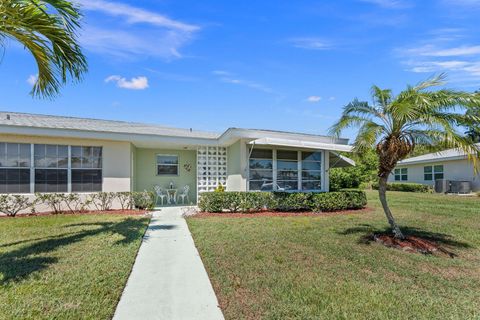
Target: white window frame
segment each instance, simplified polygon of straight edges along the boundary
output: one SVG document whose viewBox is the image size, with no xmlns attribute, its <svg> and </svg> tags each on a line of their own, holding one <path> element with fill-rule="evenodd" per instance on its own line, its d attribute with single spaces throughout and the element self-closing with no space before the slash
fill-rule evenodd
<svg viewBox="0 0 480 320">
<path fill-rule="evenodd" d="M 155 157 L 155 161 L 156 165 L 155 168 L 156 172 L 156 176 L 179 176 L 180 166 L 180 158 L 178 154 L 156 154 Z M 159 174 L 158 171 L 158 167 L 159 165 L 163 166 L 167 166 L 176 167 L 177 169 L 177 173 L 175 174 Z M 177 163 L 175 164 L 161 164 L 158 162 L 158 158 L 159 156 L 162 157 L 162 156 L 169 157 L 176 157 L 177 159 Z"/>
<path fill-rule="evenodd" d="M 325 150 L 303 150 L 287 148 L 265 148 L 259 147 L 255 148 L 254 145 L 252 148 L 258 149 L 271 150 L 272 152 L 272 176 L 273 186 L 272 191 L 278 191 L 277 166 L 277 151 L 293 151 L 297 152 L 297 170 L 298 174 L 297 183 L 297 190 L 285 190 L 285 192 L 325 192 L 325 177 L 326 173 L 325 166 L 325 160 L 326 154 Z M 306 190 L 302 190 L 302 185 L 303 179 L 302 174 L 303 170 L 302 165 L 302 152 L 317 152 L 321 153 L 321 161 L 311 161 L 314 162 L 320 162 L 321 167 L 320 170 L 321 177 L 320 181 L 321 189 Z M 250 163 L 250 159 L 251 149 L 247 151 L 247 166 L 248 170 L 247 181 L 247 191 L 250 191 L 250 178 L 251 174 Z M 319 181 L 317 180 L 304 180 L 307 181 Z M 262 159 L 260 158 L 252 158 L 255 159 Z M 310 170 L 313 171 L 318 171 L 316 170 Z"/>
<path fill-rule="evenodd" d="M 442 174 L 443 178 L 439 178 L 442 179 L 444 179 L 445 175 L 445 168 L 443 164 L 439 165 L 428 165 L 423 167 L 424 173 L 424 181 L 435 181 L 440 179 L 436 179 L 435 175 L 438 174 Z M 427 168 L 430 167 L 431 169 L 431 173 L 426 173 L 425 172 L 425 168 Z M 425 179 L 425 175 L 427 174 L 430 174 L 432 177 L 432 179 Z M 441 167 L 442 169 L 441 171 L 437 171 L 436 172 L 435 167 Z"/>
<path fill-rule="evenodd" d="M 408 181 L 408 168 L 395 168 L 394 171 L 394 181 L 398 182 L 407 181 Z M 404 170 L 405 170 L 405 173 L 401 172 Z M 406 177 L 404 180 L 403 177 Z M 399 177 L 399 179 L 396 178 Z M 397 172 L 398 170 L 398 174 Z"/>
<path fill-rule="evenodd" d="M 95 192 L 99 192 L 103 191 L 103 183 L 104 161 L 103 146 L 99 145 L 90 145 L 86 146 L 80 145 L 70 145 L 50 143 L 30 143 L 16 142 L 0 141 L 0 142 L 5 143 L 13 143 L 26 144 L 30 145 L 30 166 L 26 167 L 12 168 L 15 169 L 30 169 L 30 184 L 29 193 L 34 195 L 35 191 L 35 169 L 54 169 L 67 170 L 67 193 L 72 193 L 72 178 L 71 155 L 71 147 L 98 147 L 102 149 L 102 154 L 101 158 L 102 160 L 102 164 L 100 168 L 79 168 L 77 169 L 86 170 L 90 169 L 93 170 L 102 170 L 102 187 L 100 191 L 93 191 Z M 35 167 L 35 156 L 34 152 L 35 148 L 35 145 L 48 145 L 67 146 L 68 152 L 68 164 L 66 168 Z M 78 193 L 92 193 L 88 191 L 89 192 L 75 192 Z M 7 169 L 12 167 L 1 167 Z M 73 168 L 74 170 L 78 168 Z"/>
</svg>

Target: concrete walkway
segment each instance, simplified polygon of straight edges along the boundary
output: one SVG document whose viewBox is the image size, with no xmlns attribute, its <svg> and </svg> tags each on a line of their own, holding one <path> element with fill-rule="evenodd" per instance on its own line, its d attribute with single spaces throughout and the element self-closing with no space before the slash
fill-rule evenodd
<svg viewBox="0 0 480 320">
<path fill-rule="evenodd" d="M 223 319 L 223 314 L 218 306 L 218 302 L 207 274 L 194 243 L 185 220 L 181 216 L 182 210 L 178 206 L 155 212 L 138 253 L 133 269 L 116 310 L 113 320 L 134 319 L 140 319 L 144 320 L 155 319 L 170 320 L 193 319 L 210 320 Z"/>
</svg>

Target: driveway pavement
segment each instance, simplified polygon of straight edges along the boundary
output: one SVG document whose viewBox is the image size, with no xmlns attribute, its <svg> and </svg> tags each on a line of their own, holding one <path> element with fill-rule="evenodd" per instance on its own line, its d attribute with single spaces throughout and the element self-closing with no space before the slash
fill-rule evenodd
<svg viewBox="0 0 480 320">
<path fill-rule="evenodd" d="M 190 319 L 209 320 L 224 319 L 210 281 L 194 243 L 185 220 L 181 216 L 182 210 L 178 207 L 170 207 L 155 212 L 139 250 L 133 269 L 116 310 L 113 320 L 134 319 L 148 320 L 152 319 L 173 320 Z"/>
</svg>

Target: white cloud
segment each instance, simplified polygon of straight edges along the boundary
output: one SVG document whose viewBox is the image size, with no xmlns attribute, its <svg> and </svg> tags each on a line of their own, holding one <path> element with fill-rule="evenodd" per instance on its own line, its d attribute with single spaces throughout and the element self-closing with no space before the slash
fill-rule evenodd
<svg viewBox="0 0 480 320">
<path fill-rule="evenodd" d="M 300 38 L 293 38 L 288 40 L 294 47 L 313 50 L 328 50 L 333 48 L 332 44 L 325 40 L 320 38 L 312 37 L 302 37 Z"/>
<path fill-rule="evenodd" d="M 31 75 L 27 78 L 26 82 L 27 82 L 29 85 L 34 86 L 38 79 L 38 75 Z"/>
<path fill-rule="evenodd" d="M 100 0 L 81 0 L 80 3 L 85 10 L 94 11 L 103 15 L 111 16 L 117 18 L 107 24 L 101 26 L 100 19 L 85 24 L 85 28 L 81 31 L 80 41 L 85 48 L 93 52 L 113 56 L 124 59 L 136 59 L 148 57 L 155 57 L 167 59 L 180 58 L 179 49 L 186 45 L 192 40 L 195 33 L 200 30 L 199 26 L 178 21 L 161 14 L 125 4 Z"/>
<path fill-rule="evenodd" d="M 129 80 L 125 78 L 118 75 L 111 75 L 105 79 L 105 82 L 115 82 L 119 88 L 129 89 L 134 90 L 141 90 L 145 89 L 149 87 L 147 77 L 144 76 L 134 77 Z"/>
<path fill-rule="evenodd" d="M 331 96 L 327 99 L 330 101 L 334 101 L 336 98 L 337 97 Z"/>
<path fill-rule="evenodd" d="M 145 23 L 169 29 L 174 29 L 186 32 L 192 32 L 197 30 L 200 28 L 194 25 L 185 23 L 171 19 L 166 16 L 150 11 L 117 2 L 112 2 L 100 0 L 80 0 L 82 8 L 86 10 L 99 11 L 112 16 L 121 16 L 126 18 L 128 23 Z"/>
<path fill-rule="evenodd" d="M 469 46 L 467 45 L 453 47 L 447 48 L 440 48 L 434 45 L 426 45 L 418 47 L 407 49 L 406 53 L 413 54 L 422 56 L 437 57 L 446 57 L 465 56 L 469 56 L 473 55 L 480 54 L 480 45 Z"/>
<path fill-rule="evenodd" d="M 454 82 L 458 85 L 462 85 L 470 86 L 476 82 L 477 87 L 480 80 L 480 45 L 473 43 L 465 44 L 468 40 L 468 34 L 465 30 L 459 29 L 440 29 L 431 32 L 426 41 L 419 42 L 416 46 L 397 49 L 396 54 L 402 59 L 402 63 L 406 66 L 406 70 L 417 73 L 437 73 L 444 72 L 448 74 L 450 82 Z"/>
<path fill-rule="evenodd" d="M 234 74 L 228 71 L 222 70 L 215 70 L 211 72 L 213 74 L 219 78 L 219 80 L 225 83 L 233 84 L 242 86 L 267 93 L 275 93 L 272 89 L 262 84 L 252 81 L 243 79 L 238 77 Z"/>
<path fill-rule="evenodd" d="M 312 103 L 316 103 L 322 100 L 322 97 L 313 95 L 311 96 L 310 96 L 305 100 Z"/>
<path fill-rule="evenodd" d="M 400 0 L 361 0 L 359 1 L 364 2 L 380 6 L 380 7 L 390 9 L 400 9 L 410 7 L 411 5 L 409 2 Z"/>
</svg>

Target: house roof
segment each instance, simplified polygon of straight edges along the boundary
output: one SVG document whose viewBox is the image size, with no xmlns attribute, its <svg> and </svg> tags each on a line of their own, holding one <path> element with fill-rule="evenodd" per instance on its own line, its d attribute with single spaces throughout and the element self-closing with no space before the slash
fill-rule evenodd
<svg viewBox="0 0 480 320">
<path fill-rule="evenodd" d="M 432 153 L 406 159 L 405 160 L 399 161 L 398 165 L 404 165 L 421 163 L 434 162 L 438 162 L 456 160 L 466 159 L 468 154 L 459 149 L 448 149 L 440 152 Z M 475 145 L 480 151 L 480 143 Z"/>
<path fill-rule="evenodd" d="M 27 127 L 55 129 L 63 129 L 87 131 L 118 133 L 142 134 L 166 136 L 194 137 L 199 138 L 218 138 L 219 134 L 217 133 L 187 129 L 173 128 L 172 127 L 132 122 L 95 119 L 71 117 L 34 114 L 0 111 L 0 125 Z"/>
<path fill-rule="evenodd" d="M 292 139 L 317 143 L 348 145 L 348 139 L 334 138 L 327 136 L 292 132 L 257 129 L 230 128 L 221 134 L 212 132 L 188 129 L 175 128 L 161 125 L 121 121 L 71 117 L 24 113 L 4 111 L 0 111 L 0 133 L 7 134 L 39 135 L 52 136 L 128 141 L 140 146 L 149 147 L 160 143 L 172 146 L 183 144 L 191 146 L 200 145 L 228 145 L 240 139 L 244 139 L 248 141 L 264 138 Z"/>
</svg>

